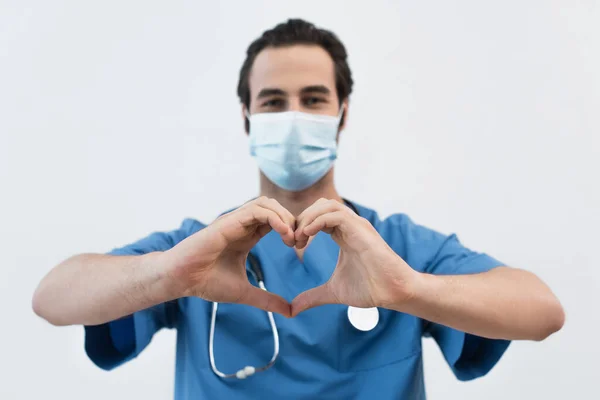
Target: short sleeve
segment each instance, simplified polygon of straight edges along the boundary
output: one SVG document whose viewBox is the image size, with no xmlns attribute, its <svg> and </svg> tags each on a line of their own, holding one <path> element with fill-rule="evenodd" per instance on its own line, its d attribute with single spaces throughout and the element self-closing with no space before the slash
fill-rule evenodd
<svg viewBox="0 0 600 400">
<path fill-rule="evenodd" d="M 483 376 L 489 372 L 499 360 L 509 346 L 510 341 L 485 338 L 462 332 L 443 325 L 426 322 L 424 329 L 425 335 L 433 337 L 440 348 L 446 360 L 457 378 L 462 381 L 471 380 Z M 442 238 L 440 247 L 435 255 L 425 267 L 424 272 L 439 275 L 456 275 L 481 273 L 503 265 L 502 263 L 484 253 L 477 253 L 463 246 L 455 234 Z"/>
<path fill-rule="evenodd" d="M 484 253 L 479 253 L 471 250 L 462 245 L 456 235 L 445 235 L 425 227 L 416 224 L 407 216 L 403 214 L 395 214 L 379 225 L 380 233 L 392 248 L 414 269 L 420 272 L 439 275 L 456 275 L 482 273 L 503 265 L 503 263 Z M 423 332 L 425 336 L 433 337 L 440 348 L 446 360 L 456 377 L 460 380 L 471 380 L 487 374 L 499 360 L 509 345 L 510 341 L 489 339 L 465 333 L 439 324 L 423 321 Z"/>
<path fill-rule="evenodd" d="M 99 367 L 106 370 L 112 369 L 136 357 L 150 342 L 154 334 L 162 328 L 173 328 L 177 322 L 178 309 L 177 301 L 165 303 L 137 312 L 132 315 L 105 324 L 92 326 L 85 326 L 85 348 L 89 358 Z M 169 232 L 156 232 L 136 242 L 124 247 L 114 249 L 107 254 L 119 256 L 141 255 L 157 251 L 165 251 L 173 247 L 181 241 L 204 227 L 200 222 L 190 219 L 186 219 L 179 229 Z"/>
</svg>

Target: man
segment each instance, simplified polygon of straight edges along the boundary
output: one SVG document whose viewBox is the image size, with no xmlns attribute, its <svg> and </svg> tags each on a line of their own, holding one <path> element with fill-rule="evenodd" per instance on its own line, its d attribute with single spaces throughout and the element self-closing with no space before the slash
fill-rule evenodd
<svg viewBox="0 0 600 400">
<path fill-rule="evenodd" d="M 463 248 L 455 235 L 445 236 L 413 223 L 406 215 L 398 214 L 381 221 L 374 211 L 343 199 L 335 189 L 333 175 L 337 140 L 348 114 L 352 80 L 344 46 L 334 34 L 301 20 L 290 20 L 266 32 L 249 46 L 237 86 L 251 152 L 259 165 L 261 197 L 225 214 L 208 226 L 187 218 L 178 230 L 155 234 L 105 255 L 83 254 L 70 258 L 53 269 L 40 284 L 33 298 L 34 311 L 54 325 L 85 324 L 87 354 L 100 368 L 111 369 L 137 356 L 149 343 L 154 333 L 164 327 L 178 329 L 175 399 L 315 398 L 324 399 L 425 399 L 420 337 L 433 336 L 458 379 L 467 380 L 485 375 L 499 359 L 512 339 L 542 340 L 563 326 L 563 309 L 548 287 L 531 273 L 508 267 L 486 255 Z"/>
</svg>

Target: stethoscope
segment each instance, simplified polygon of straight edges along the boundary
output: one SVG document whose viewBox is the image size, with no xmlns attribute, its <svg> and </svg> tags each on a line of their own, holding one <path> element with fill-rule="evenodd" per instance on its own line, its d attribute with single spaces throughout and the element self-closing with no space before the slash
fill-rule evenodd
<svg viewBox="0 0 600 400">
<path fill-rule="evenodd" d="M 269 362 L 265 365 L 259 368 L 252 366 L 246 366 L 234 373 L 230 374 L 223 373 L 217 369 L 214 356 L 214 339 L 216 318 L 218 307 L 218 303 L 214 302 L 212 308 L 209 338 L 209 355 L 211 367 L 214 373 L 221 378 L 231 378 L 244 379 L 258 372 L 264 371 L 273 366 L 279 354 L 279 337 L 277 327 L 272 312 L 267 311 L 268 317 L 273 335 L 273 354 Z M 369 308 L 360 308 L 349 306 L 347 312 L 348 318 L 351 324 L 357 329 L 363 331 L 369 331 L 375 328 L 379 320 L 379 313 L 377 307 Z M 264 283 L 264 276 L 260 261 L 256 255 L 250 252 L 247 258 L 250 267 L 248 270 L 251 274 L 262 290 L 267 290 Z M 360 215 L 356 207 L 349 201 L 344 199 L 345 204 L 357 214 Z"/>
</svg>

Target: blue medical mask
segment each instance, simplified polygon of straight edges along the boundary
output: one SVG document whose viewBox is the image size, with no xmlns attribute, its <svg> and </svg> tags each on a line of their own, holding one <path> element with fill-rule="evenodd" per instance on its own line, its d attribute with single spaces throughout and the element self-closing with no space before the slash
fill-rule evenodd
<svg viewBox="0 0 600 400">
<path fill-rule="evenodd" d="M 255 114 L 248 116 L 250 123 L 250 153 L 256 160 L 260 169 L 267 177 L 272 182 L 283 189 L 291 191 L 301 191 L 313 185 L 324 176 L 330 170 L 337 155 L 337 145 L 336 140 L 343 108 L 338 116 L 320 115 L 293 111 L 285 112 Z"/>
</svg>

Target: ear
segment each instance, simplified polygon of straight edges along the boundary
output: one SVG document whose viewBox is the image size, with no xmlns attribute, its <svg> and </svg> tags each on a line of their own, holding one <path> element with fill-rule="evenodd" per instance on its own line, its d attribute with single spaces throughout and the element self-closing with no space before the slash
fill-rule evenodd
<svg viewBox="0 0 600 400">
<path fill-rule="evenodd" d="M 248 136 L 249 133 L 249 120 L 246 115 L 247 112 L 249 115 L 249 111 L 245 104 L 242 104 L 241 110 L 242 116 L 244 123 L 244 130 Z"/>
</svg>

